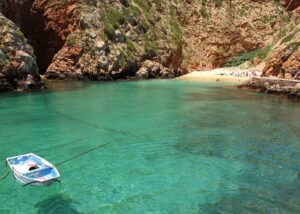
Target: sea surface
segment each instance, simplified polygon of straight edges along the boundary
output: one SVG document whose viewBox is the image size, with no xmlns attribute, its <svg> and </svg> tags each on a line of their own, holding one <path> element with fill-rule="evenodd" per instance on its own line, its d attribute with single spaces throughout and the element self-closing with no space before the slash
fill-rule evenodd
<svg viewBox="0 0 300 214">
<path fill-rule="evenodd" d="M 56 183 L 49 187 L 23 187 L 10 175 L 0 182 L 0 213 L 51 213 L 55 214 L 82 213 L 151 213 L 182 214 L 199 213 L 300 213 L 300 103 L 278 96 L 272 96 L 236 89 L 227 83 L 191 82 L 175 80 L 155 80 L 150 81 L 108 83 L 86 82 L 51 82 L 49 90 L 24 94 L 8 93 L 0 95 L 0 160 L 0 176 L 8 170 L 4 162 L 4 158 L 29 152 L 33 152 L 56 164 L 96 147 L 98 149 L 57 166 L 61 174 L 61 183 Z"/>
</svg>

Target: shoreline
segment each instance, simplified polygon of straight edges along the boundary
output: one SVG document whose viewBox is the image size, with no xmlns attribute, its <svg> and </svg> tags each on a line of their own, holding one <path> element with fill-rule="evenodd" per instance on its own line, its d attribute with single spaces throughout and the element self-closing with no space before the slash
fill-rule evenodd
<svg viewBox="0 0 300 214">
<path fill-rule="evenodd" d="M 260 75 L 260 73 L 256 68 L 248 69 L 227 68 L 219 68 L 214 70 L 206 71 L 193 71 L 185 75 L 181 76 L 176 79 L 181 80 L 189 81 L 210 82 L 214 81 L 227 82 L 231 82 L 235 84 L 241 84 L 245 82 L 250 80 L 252 76 L 256 76 Z"/>
<path fill-rule="evenodd" d="M 282 79 L 274 77 L 260 77 L 261 73 L 257 68 L 244 69 L 232 68 L 219 68 L 214 70 L 208 71 L 193 71 L 187 74 L 177 78 L 179 80 L 199 82 L 215 82 L 213 81 L 222 82 L 227 82 L 233 84 L 231 85 L 240 89 L 245 89 L 259 93 L 271 94 L 282 95 L 291 98 L 300 98 L 300 81 L 294 80 Z"/>
</svg>

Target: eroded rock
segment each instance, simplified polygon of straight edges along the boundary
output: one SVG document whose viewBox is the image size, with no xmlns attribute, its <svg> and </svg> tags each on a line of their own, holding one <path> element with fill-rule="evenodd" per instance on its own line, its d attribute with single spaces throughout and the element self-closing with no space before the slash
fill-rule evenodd
<svg viewBox="0 0 300 214">
<path fill-rule="evenodd" d="M 12 90 L 23 91 L 27 91 L 41 88 L 42 84 L 41 84 L 39 75 L 38 68 L 33 50 L 18 27 L 13 23 L 7 19 L 0 13 L 0 91 L 8 91 Z"/>
</svg>

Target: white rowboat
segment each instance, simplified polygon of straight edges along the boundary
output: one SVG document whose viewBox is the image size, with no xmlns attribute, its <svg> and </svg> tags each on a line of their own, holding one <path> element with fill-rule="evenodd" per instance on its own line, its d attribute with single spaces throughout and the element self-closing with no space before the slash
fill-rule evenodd
<svg viewBox="0 0 300 214">
<path fill-rule="evenodd" d="M 46 160 L 32 153 L 7 158 L 6 161 L 12 171 L 15 178 L 21 183 L 25 186 L 27 185 L 38 186 L 48 186 L 52 184 L 52 183 L 56 181 L 61 182 L 57 179 L 61 176 L 60 175 L 57 169 L 50 163 Z"/>
</svg>

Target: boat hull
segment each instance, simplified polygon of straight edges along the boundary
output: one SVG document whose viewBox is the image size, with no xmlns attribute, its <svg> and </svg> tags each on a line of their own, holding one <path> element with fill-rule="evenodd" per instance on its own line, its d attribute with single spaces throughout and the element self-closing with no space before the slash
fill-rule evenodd
<svg viewBox="0 0 300 214">
<path fill-rule="evenodd" d="M 16 173 L 13 172 L 13 175 L 15 179 L 24 185 L 37 186 L 47 186 L 45 187 L 49 186 L 55 182 L 55 180 L 50 180 L 43 182 L 36 181 L 25 178 L 20 176 Z"/>
<path fill-rule="evenodd" d="M 57 169 L 50 163 L 44 159 L 32 153 L 21 155 L 13 157 L 7 158 L 6 160 L 13 173 L 14 178 L 18 181 L 25 186 L 27 185 L 36 186 L 49 186 L 56 181 L 61 182 L 57 179 L 61 176 L 60 175 Z"/>
</svg>

